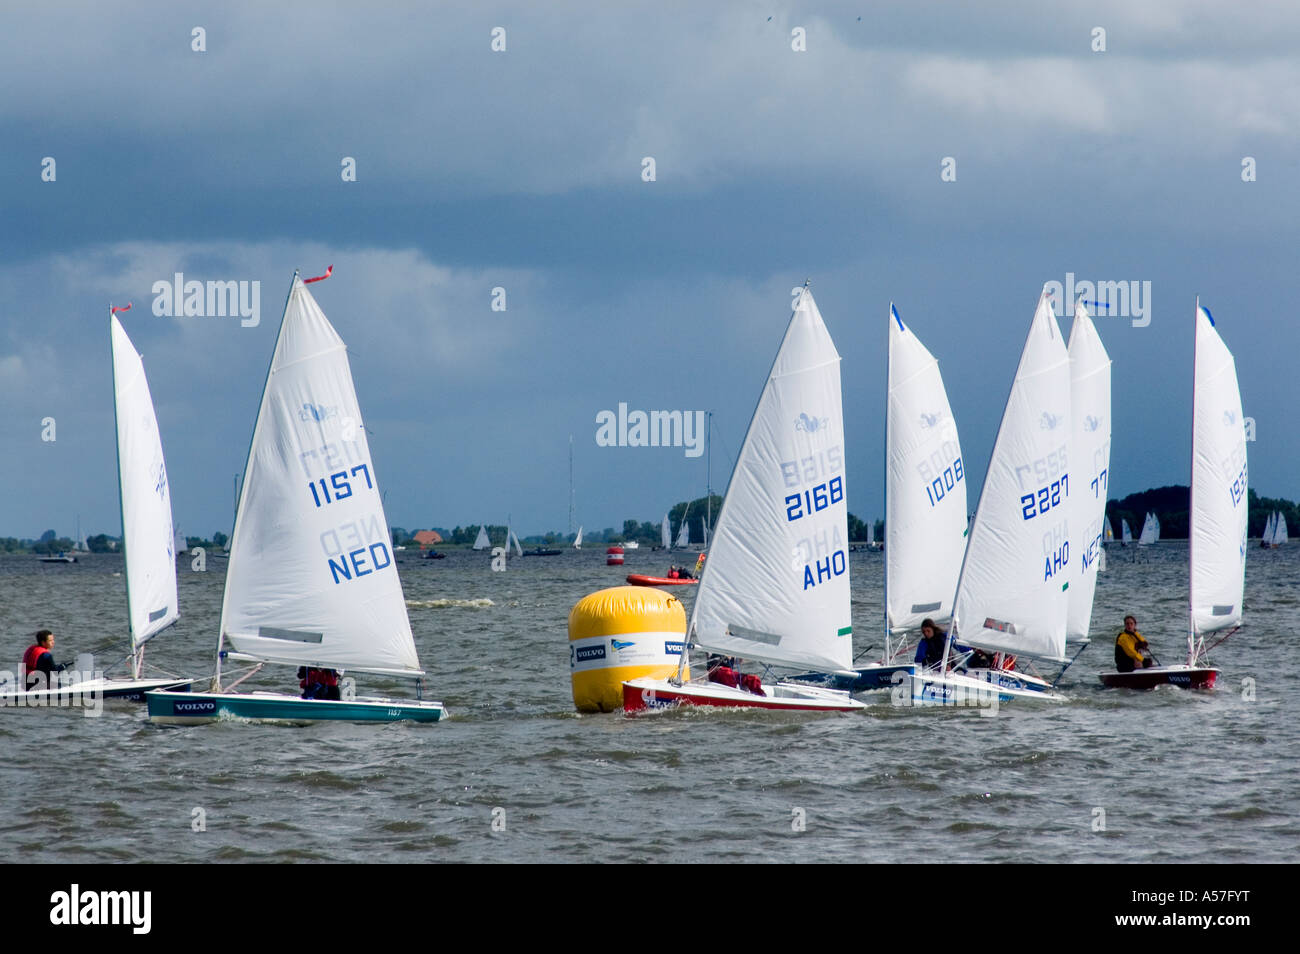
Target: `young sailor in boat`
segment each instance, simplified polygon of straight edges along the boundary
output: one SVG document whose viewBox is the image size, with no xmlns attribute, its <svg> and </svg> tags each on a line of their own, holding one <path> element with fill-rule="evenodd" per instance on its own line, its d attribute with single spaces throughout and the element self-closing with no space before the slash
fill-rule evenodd
<svg viewBox="0 0 1300 954">
<path fill-rule="evenodd" d="M 948 635 L 945 631 L 938 627 L 931 618 L 927 618 L 922 622 L 921 631 L 921 636 L 917 646 L 914 662 L 927 668 L 937 668 L 942 662 Z"/>
<path fill-rule="evenodd" d="M 67 669 L 65 664 L 55 664 L 52 652 L 55 639 L 54 634 L 45 628 L 35 634 L 35 643 L 27 648 L 22 658 L 22 668 L 26 676 L 25 688 L 29 690 L 47 688 L 51 685 L 53 674 Z"/>
<path fill-rule="evenodd" d="M 1151 668 L 1154 664 L 1149 645 L 1145 639 L 1136 629 L 1136 618 L 1130 615 L 1124 618 L 1125 628 L 1117 637 L 1115 647 L 1115 661 L 1117 670 L 1122 673 L 1132 672 L 1138 668 Z"/>
<path fill-rule="evenodd" d="M 339 686 L 339 673 L 332 669 L 324 669 L 304 667 L 299 667 L 298 673 L 303 691 L 302 698 L 307 699 L 319 699 L 339 701 L 341 697 Z"/>
<path fill-rule="evenodd" d="M 716 654 L 710 654 L 708 658 L 708 680 L 734 688 L 740 688 L 759 696 L 766 696 L 758 676 L 751 674 L 741 674 L 738 669 L 739 661 L 734 657 L 726 657 Z"/>
</svg>

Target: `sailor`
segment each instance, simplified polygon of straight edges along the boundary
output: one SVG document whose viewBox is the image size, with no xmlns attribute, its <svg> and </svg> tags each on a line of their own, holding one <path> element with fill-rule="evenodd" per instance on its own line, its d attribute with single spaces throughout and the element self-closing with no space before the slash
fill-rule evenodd
<svg viewBox="0 0 1300 954">
<path fill-rule="evenodd" d="M 63 672 L 67 667 L 62 664 L 55 664 L 52 652 L 55 640 L 54 634 L 45 628 L 35 634 L 35 643 L 27 648 L 22 658 L 22 668 L 26 676 L 25 689 L 30 690 L 50 686 L 54 672 Z"/>
<path fill-rule="evenodd" d="M 918 643 L 914 660 L 916 664 L 931 668 L 939 667 L 943 659 L 948 634 L 936 625 L 932 619 L 927 618 L 922 622 L 921 631 L 921 638 Z"/>
<path fill-rule="evenodd" d="M 737 660 L 733 657 L 725 657 L 718 654 L 710 654 L 707 661 L 708 681 L 739 689 L 741 682 L 741 678 L 737 668 Z"/>
<path fill-rule="evenodd" d="M 1125 629 L 1116 637 L 1115 650 L 1115 662 L 1117 670 L 1122 673 L 1129 673 L 1138 668 L 1150 668 L 1155 664 L 1151 654 L 1149 644 L 1136 628 L 1136 617 L 1129 615 L 1124 618 Z"/>
<path fill-rule="evenodd" d="M 336 670 L 304 667 L 299 667 L 298 674 L 303 691 L 302 698 L 307 699 L 320 699 L 337 701 L 341 699 L 339 684 L 339 674 Z"/>
</svg>

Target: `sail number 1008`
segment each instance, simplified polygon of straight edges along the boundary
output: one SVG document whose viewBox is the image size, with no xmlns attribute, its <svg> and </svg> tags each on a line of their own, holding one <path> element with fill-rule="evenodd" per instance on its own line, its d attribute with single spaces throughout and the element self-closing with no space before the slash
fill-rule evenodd
<svg viewBox="0 0 1300 954">
<path fill-rule="evenodd" d="M 356 477 L 359 473 L 364 476 L 367 488 L 373 489 L 374 486 L 366 464 L 361 465 L 329 475 L 329 484 L 324 477 L 310 483 L 309 485 L 316 507 L 353 496 L 353 489 L 349 477 Z M 331 497 L 331 487 L 334 493 Z"/>
<path fill-rule="evenodd" d="M 832 505 L 840 502 L 843 498 L 842 477 L 837 476 L 827 482 L 815 486 L 810 490 L 786 496 L 785 501 L 788 522 L 796 520 L 806 515 L 823 510 Z"/>
</svg>

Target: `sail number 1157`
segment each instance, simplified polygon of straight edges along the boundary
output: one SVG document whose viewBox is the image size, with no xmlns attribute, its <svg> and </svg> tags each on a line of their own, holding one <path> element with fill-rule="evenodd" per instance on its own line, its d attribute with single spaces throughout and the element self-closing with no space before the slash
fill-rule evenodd
<svg viewBox="0 0 1300 954">
<path fill-rule="evenodd" d="M 317 508 L 335 501 L 345 499 L 353 495 L 353 489 L 350 478 L 356 477 L 360 474 L 364 476 L 367 488 L 373 489 L 374 486 L 366 463 L 361 465 L 329 475 L 328 479 L 321 478 L 308 484 Z"/>
</svg>

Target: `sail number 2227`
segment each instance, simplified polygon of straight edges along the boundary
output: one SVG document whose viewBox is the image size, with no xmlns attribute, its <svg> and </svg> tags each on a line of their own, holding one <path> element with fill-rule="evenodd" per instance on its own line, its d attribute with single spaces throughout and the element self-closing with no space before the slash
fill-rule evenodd
<svg viewBox="0 0 1300 954">
<path fill-rule="evenodd" d="M 1020 497 L 1023 519 L 1028 520 L 1036 516 L 1045 514 L 1062 503 L 1063 498 L 1068 497 L 1068 474 L 1063 474 L 1060 478 L 1049 485 L 1038 490 Z"/>
<path fill-rule="evenodd" d="M 328 479 L 321 478 L 308 484 L 317 508 L 334 501 L 349 498 L 353 493 L 351 479 L 360 475 L 364 476 L 366 485 L 370 490 L 374 487 L 367 464 L 361 465 L 329 475 Z"/>
</svg>

